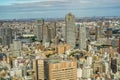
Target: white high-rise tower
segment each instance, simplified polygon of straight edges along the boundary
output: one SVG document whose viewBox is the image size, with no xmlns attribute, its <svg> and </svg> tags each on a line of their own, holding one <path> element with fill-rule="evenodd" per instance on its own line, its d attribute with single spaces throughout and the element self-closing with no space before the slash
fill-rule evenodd
<svg viewBox="0 0 120 80">
<path fill-rule="evenodd" d="M 75 47 L 76 36 L 75 29 L 76 31 L 75 26 L 75 16 L 70 13 L 68 13 L 65 18 L 66 27 L 65 30 L 66 35 L 65 33 L 65 39 L 67 43 L 68 44 L 72 46 L 73 47 Z"/>
<path fill-rule="evenodd" d="M 86 49 L 86 38 L 87 40 L 86 35 L 86 27 L 82 24 L 77 26 L 79 26 L 79 49 L 81 50 Z"/>
</svg>

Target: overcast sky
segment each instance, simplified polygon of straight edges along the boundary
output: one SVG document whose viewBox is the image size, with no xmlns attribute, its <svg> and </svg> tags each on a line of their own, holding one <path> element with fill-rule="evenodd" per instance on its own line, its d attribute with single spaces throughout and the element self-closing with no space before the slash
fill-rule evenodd
<svg viewBox="0 0 120 80">
<path fill-rule="evenodd" d="M 120 16 L 120 0 L 0 0 L 0 19 L 14 19 L 31 18 L 64 18 L 67 13 L 71 12 L 77 17 L 85 17 L 102 16 Z"/>
</svg>

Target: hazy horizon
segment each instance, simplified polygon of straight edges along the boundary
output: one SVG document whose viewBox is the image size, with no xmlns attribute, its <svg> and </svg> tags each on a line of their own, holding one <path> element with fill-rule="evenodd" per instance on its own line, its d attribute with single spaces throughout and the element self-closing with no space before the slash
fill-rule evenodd
<svg viewBox="0 0 120 80">
<path fill-rule="evenodd" d="M 66 14 L 70 12 L 74 14 L 77 17 L 83 17 L 104 16 L 120 16 L 120 1 L 118 0 L 87 0 L 75 0 L 77 1 L 71 0 L 33 0 L 35 1 L 31 0 L 4 0 L 0 1 L 0 19 L 13 19 L 36 18 L 64 18 Z"/>
</svg>

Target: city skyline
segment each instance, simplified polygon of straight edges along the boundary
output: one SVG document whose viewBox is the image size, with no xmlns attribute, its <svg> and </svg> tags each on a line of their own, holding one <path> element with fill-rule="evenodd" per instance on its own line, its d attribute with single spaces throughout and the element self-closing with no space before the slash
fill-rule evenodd
<svg viewBox="0 0 120 80">
<path fill-rule="evenodd" d="M 86 18 L 78 20 L 76 20 L 76 16 L 72 13 L 69 13 L 65 15 L 64 20 L 57 20 L 51 21 L 54 19 L 47 20 L 43 19 L 33 20 L 29 19 L 25 20 L 0 20 L 0 80 L 120 80 L 120 18 L 109 17 L 108 19 L 104 18 L 105 17 L 99 18 Z"/>
<path fill-rule="evenodd" d="M 120 1 L 118 0 L 113 0 L 115 1 L 109 0 L 79 0 L 73 1 L 75 0 L 33 0 L 35 1 L 31 0 L 4 0 L 0 1 L 0 19 L 16 19 L 33 18 L 64 18 L 64 15 L 70 12 L 74 14 L 77 17 L 90 17 L 97 16 L 95 17 L 100 16 L 120 16 L 119 11 L 120 13 Z"/>
</svg>

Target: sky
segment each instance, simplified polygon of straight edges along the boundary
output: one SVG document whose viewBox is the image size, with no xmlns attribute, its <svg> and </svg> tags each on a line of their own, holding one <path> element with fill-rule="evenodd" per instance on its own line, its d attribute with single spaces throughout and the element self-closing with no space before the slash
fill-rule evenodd
<svg viewBox="0 0 120 80">
<path fill-rule="evenodd" d="M 0 19 L 18 19 L 35 18 L 64 18 L 66 14 L 70 13 L 69 12 L 73 13 L 76 17 L 83 17 L 104 16 L 120 16 L 120 0 L 0 0 Z"/>
</svg>

